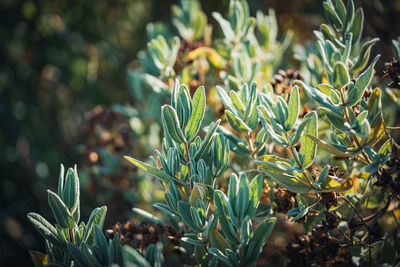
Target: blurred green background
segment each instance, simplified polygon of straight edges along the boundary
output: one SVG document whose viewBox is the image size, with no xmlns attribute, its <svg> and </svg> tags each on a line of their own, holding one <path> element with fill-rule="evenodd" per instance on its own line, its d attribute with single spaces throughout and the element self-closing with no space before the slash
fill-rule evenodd
<svg viewBox="0 0 400 267">
<path fill-rule="evenodd" d="M 67 168 L 77 163 L 82 183 L 82 218 L 86 220 L 90 209 L 102 205 L 107 205 L 109 209 L 105 228 L 129 218 L 131 207 L 143 205 L 142 199 L 151 200 L 147 181 L 135 173 L 133 169 L 120 163 L 122 155 L 135 154 L 143 159 L 153 152 L 153 147 L 140 147 L 141 129 L 135 129 L 135 122 L 111 109 L 116 104 L 139 105 L 130 92 L 126 70 L 135 63 L 136 54 L 146 43 L 146 23 L 153 21 L 170 22 L 170 7 L 174 0 L 101 0 L 95 1 L 39 0 L 35 1 L 1 0 L 0 5 L 0 180 L 0 266 L 31 266 L 28 249 L 45 250 L 43 241 L 26 219 L 26 212 L 34 211 L 52 218 L 47 203 L 46 188 L 56 188 L 59 166 L 62 162 Z M 253 15 L 257 9 L 265 11 L 270 7 L 275 9 L 281 26 L 280 33 L 290 28 L 295 30 L 297 42 L 303 43 L 313 39 L 312 30 L 317 28 L 322 20 L 322 3 L 317 0 L 286 1 L 249 0 Z M 364 8 L 367 24 L 365 29 L 366 37 L 379 37 L 382 41 L 377 47 L 387 62 L 392 58 L 391 40 L 400 34 L 400 1 L 393 0 L 379 1 L 354 1 Z M 212 11 L 226 12 L 229 1 L 201 0 L 202 6 L 212 24 L 216 22 L 209 17 Z M 380 74 L 384 66 L 382 60 L 377 70 Z M 220 30 L 215 27 L 214 34 L 218 34 Z"/>
</svg>

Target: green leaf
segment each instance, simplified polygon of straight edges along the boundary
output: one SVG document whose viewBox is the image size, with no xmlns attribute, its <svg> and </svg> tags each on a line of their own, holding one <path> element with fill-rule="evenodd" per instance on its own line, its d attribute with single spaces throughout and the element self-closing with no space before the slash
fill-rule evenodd
<svg viewBox="0 0 400 267">
<path fill-rule="evenodd" d="M 245 108 L 239 96 L 235 91 L 231 90 L 230 93 L 230 95 L 231 101 L 234 107 L 237 112 L 237 115 L 239 115 L 243 116 L 245 112 Z"/>
<path fill-rule="evenodd" d="M 98 225 L 94 225 L 93 234 L 95 248 L 96 247 L 100 248 L 99 249 L 100 255 L 102 257 L 101 259 L 101 263 L 106 264 L 108 261 L 108 248 L 107 241 L 101 229 Z"/>
<path fill-rule="evenodd" d="M 225 249 L 231 249 L 230 245 L 229 244 L 225 239 L 218 231 L 219 230 L 211 230 L 209 234 L 209 238 L 211 246 L 212 247 L 214 247 L 220 250 L 221 251 L 225 251 Z"/>
<path fill-rule="evenodd" d="M 187 203 L 183 201 L 178 201 L 178 210 L 181 217 L 184 223 L 196 232 L 201 232 L 201 230 L 194 222 L 191 216 L 190 209 L 190 205 Z"/>
<path fill-rule="evenodd" d="M 153 175 L 158 178 L 167 183 L 169 183 L 171 180 L 180 185 L 186 186 L 187 185 L 183 182 L 174 177 L 170 176 L 169 175 L 154 167 L 148 164 L 135 159 L 128 156 L 125 156 L 123 157 L 136 166 Z"/>
<path fill-rule="evenodd" d="M 64 249 L 66 247 L 65 246 L 61 241 L 58 236 L 58 234 L 56 228 L 51 225 L 45 218 L 38 214 L 30 212 L 27 216 L 28 220 L 32 223 L 36 230 L 47 240 L 53 245 L 60 249 Z"/>
<path fill-rule="evenodd" d="M 189 143 L 190 142 L 191 142 L 196 135 L 197 134 L 202 122 L 204 116 L 205 110 L 206 101 L 205 98 L 205 90 L 203 86 L 200 86 L 196 91 L 193 97 L 192 102 L 193 104 L 192 113 L 187 126 L 186 127 L 186 137 Z"/>
<path fill-rule="evenodd" d="M 89 218 L 88 222 L 85 227 L 85 233 L 84 231 L 83 241 L 91 243 L 92 238 L 92 234 L 94 226 L 95 225 L 97 225 L 102 229 L 104 222 L 107 210 L 107 206 L 103 206 L 101 207 L 95 208 L 92 212 Z"/>
<path fill-rule="evenodd" d="M 191 238 L 187 237 L 182 237 L 181 239 L 182 241 L 197 247 L 197 246 L 202 247 L 204 247 L 206 245 L 205 241 Z"/>
<path fill-rule="evenodd" d="M 53 213 L 58 225 L 63 228 L 73 228 L 77 225 L 76 224 L 72 216 L 67 207 L 57 194 L 49 190 L 47 190 L 48 194 L 48 201 Z"/>
<path fill-rule="evenodd" d="M 374 59 L 372 63 L 370 65 L 358 78 L 355 84 L 360 90 L 364 91 L 364 90 L 370 83 L 372 79 L 373 74 L 373 70 L 376 63 L 380 57 L 380 55 L 377 55 Z"/>
<path fill-rule="evenodd" d="M 226 110 L 225 113 L 228 121 L 230 125 L 235 131 L 242 132 L 251 132 L 251 129 L 244 123 L 242 119 L 241 119 L 233 113 L 228 110 Z"/>
<path fill-rule="evenodd" d="M 320 173 L 315 182 L 317 184 L 321 186 L 324 184 L 328 175 L 329 170 L 330 166 L 328 165 L 326 165 L 322 171 Z"/>
<path fill-rule="evenodd" d="M 79 185 L 79 179 L 78 174 L 76 169 L 76 165 L 75 164 L 75 169 L 70 168 L 67 173 L 63 190 L 63 199 L 65 204 L 69 209 L 71 213 L 73 213 L 78 209 L 79 201 L 79 196 L 80 192 Z"/>
<path fill-rule="evenodd" d="M 224 263 L 228 266 L 235 266 L 231 264 L 233 263 L 230 263 L 229 258 L 219 250 L 216 248 L 212 247 L 209 249 L 209 253 L 213 255 L 218 258 L 218 260 L 222 261 Z"/>
<path fill-rule="evenodd" d="M 151 266 L 143 256 L 136 250 L 130 246 L 128 245 L 124 245 L 122 248 L 122 254 L 123 258 L 124 266 L 128 264 L 128 263 L 135 264 L 131 266 L 146 267 L 151 267 Z"/>
<path fill-rule="evenodd" d="M 285 122 L 285 129 L 286 131 L 290 131 L 294 126 L 297 120 L 299 112 L 300 112 L 300 100 L 299 91 L 297 86 L 294 86 L 291 92 L 291 93 L 288 105 L 288 116 L 286 121 Z"/>
<path fill-rule="evenodd" d="M 350 157 L 354 155 L 353 153 L 348 152 L 344 152 L 320 139 L 314 136 L 310 135 L 308 135 L 309 138 L 327 151 L 337 156 L 342 157 Z"/>
<path fill-rule="evenodd" d="M 301 211 L 293 218 L 292 219 L 293 222 L 298 220 L 303 217 L 308 213 L 308 207 L 306 208 Z"/>
<path fill-rule="evenodd" d="M 261 193 L 263 186 L 263 178 L 261 174 L 260 174 L 253 178 L 253 179 L 250 184 L 250 202 L 248 206 L 248 209 L 246 213 L 250 218 L 251 220 L 254 216 L 260 201 Z"/>
<path fill-rule="evenodd" d="M 378 152 L 378 153 L 381 157 L 385 157 L 389 155 L 390 152 L 391 154 L 393 143 L 393 139 L 388 139 L 380 148 Z"/>
<path fill-rule="evenodd" d="M 359 55 L 356 61 L 352 64 L 350 69 L 352 73 L 353 72 L 357 72 L 360 71 L 365 67 L 369 60 L 372 47 L 379 41 L 379 38 L 375 38 L 371 40 L 364 43 L 361 48 L 360 52 L 358 53 Z"/>
<path fill-rule="evenodd" d="M 352 43 L 353 45 L 357 43 L 360 40 L 363 29 L 364 18 L 364 14 L 362 8 L 358 8 L 356 12 L 354 18 L 350 27 L 349 30 L 353 35 L 353 39 Z"/>
<path fill-rule="evenodd" d="M 304 129 L 308 123 L 309 119 L 310 121 L 310 116 L 309 118 L 303 119 L 303 120 L 299 125 L 296 130 L 295 133 L 293 133 L 290 139 L 290 145 L 288 146 L 292 147 L 296 145 L 300 139 L 304 131 Z"/>
<path fill-rule="evenodd" d="M 236 213 L 238 217 L 243 219 L 246 216 L 246 212 L 249 204 L 250 198 L 249 199 L 250 194 L 249 190 L 249 186 L 247 178 L 244 174 L 241 174 L 239 180 L 239 186 L 235 206 Z"/>
<path fill-rule="evenodd" d="M 297 80 L 293 82 L 295 83 L 294 84 L 302 87 L 310 97 L 311 97 L 317 102 L 323 106 L 328 108 L 332 110 L 339 111 L 344 109 L 344 107 L 343 106 L 335 105 L 329 97 L 317 89 L 306 85 L 304 82 Z"/>
<path fill-rule="evenodd" d="M 67 245 L 69 253 L 71 254 L 74 261 L 81 266 L 92 266 L 88 262 L 79 248 L 71 243 L 68 243 Z"/>
<path fill-rule="evenodd" d="M 269 169 L 269 170 L 265 169 L 260 163 L 261 162 L 255 162 L 259 165 L 261 165 L 262 171 L 266 173 L 271 179 L 280 185 L 288 189 L 289 191 L 297 193 L 306 193 L 308 192 L 312 189 L 299 181 L 297 180 L 301 178 L 296 179 L 296 176 L 282 172 L 281 170 L 277 171 Z M 302 182 L 306 183 L 305 181 Z"/>
<path fill-rule="evenodd" d="M 59 179 L 58 184 L 58 194 L 61 199 L 63 199 L 64 183 L 64 168 L 63 164 L 61 164 L 60 169 Z"/>
<path fill-rule="evenodd" d="M 223 104 L 228 110 L 232 112 L 236 112 L 231 100 L 223 88 L 219 86 L 216 86 L 217 92 Z"/>
<path fill-rule="evenodd" d="M 254 232 L 252 237 L 249 241 L 248 250 L 247 248 L 244 254 L 245 256 L 245 261 L 244 265 L 247 266 L 252 266 L 257 260 L 262 251 L 264 245 L 267 241 L 274 227 L 276 222 L 276 218 L 268 218 L 259 224 L 257 228 Z"/>
<path fill-rule="evenodd" d="M 282 135 L 282 134 L 279 133 L 275 131 L 275 129 L 271 126 L 270 121 L 269 115 L 267 110 L 266 107 L 259 105 L 257 108 L 258 114 L 261 121 L 265 130 L 265 131 L 272 140 L 276 143 L 282 146 L 286 146 L 287 145 L 286 141 Z"/>
<path fill-rule="evenodd" d="M 376 63 L 380 56 L 378 54 L 370 65 L 358 78 L 355 84 L 353 86 L 352 82 L 349 86 L 348 101 L 346 104 L 348 106 L 352 106 L 358 103 L 361 99 L 363 95 L 366 88 L 367 88 L 371 81 L 373 76 L 373 70 Z"/>
<path fill-rule="evenodd" d="M 342 88 L 350 82 L 350 77 L 347 69 L 345 65 L 341 62 L 337 62 L 334 67 L 333 80 L 333 84 L 336 89 Z"/>
<path fill-rule="evenodd" d="M 305 169 L 309 167 L 313 162 L 315 157 L 317 148 L 316 147 L 316 143 L 308 137 L 309 135 L 316 136 L 318 133 L 318 119 L 316 111 L 313 111 L 304 116 L 304 119 L 310 118 L 306 126 L 301 139 L 301 147 L 300 151 L 303 156 L 304 156 L 304 160 L 302 165 L 301 167 Z"/>
<path fill-rule="evenodd" d="M 172 106 L 168 105 L 164 105 L 163 107 L 162 105 L 162 117 L 165 122 L 165 124 L 167 128 L 165 129 L 173 140 L 179 144 L 185 142 L 186 142 L 185 136 L 183 134 L 181 128 L 180 130 L 180 126 L 177 114 L 175 110 Z"/>
<path fill-rule="evenodd" d="M 229 242 L 236 243 L 235 233 L 234 232 L 231 224 L 228 220 L 227 212 L 228 208 L 228 205 L 227 200 L 225 195 L 222 191 L 218 190 L 214 190 L 214 204 L 221 228 L 222 231 Z"/>
<path fill-rule="evenodd" d="M 212 139 L 219 125 L 221 120 L 218 120 L 218 121 L 214 123 L 214 122 L 210 124 L 209 128 L 208 126 L 208 131 L 206 135 L 200 145 L 194 157 L 194 160 L 197 161 L 207 154 L 208 153 L 212 143 Z"/>
<path fill-rule="evenodd" d="M 350 129 L 343 123 L 345 122 L 343 116 L 338 115 L 336 112 L 332 112 L 332 111 L 326 108 L 321 108 L 325 113 L 325 114 L 334 127 L 339 130 L 344 132 L 348 132 Z"/>
</svg>

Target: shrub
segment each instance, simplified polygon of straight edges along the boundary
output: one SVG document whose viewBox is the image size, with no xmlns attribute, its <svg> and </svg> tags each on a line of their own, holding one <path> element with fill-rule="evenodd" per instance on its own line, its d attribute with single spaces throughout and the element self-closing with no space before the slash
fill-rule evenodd
<svg viewBox="0 0 400 267">
<path fill-rule="evenodd" d="M 392 210 L 398 208 L 400 188 L 399 159 L 393 147 L 399 147 L 390 133 L 399 128 L 388 126 L 384 119 L 386 110 L 382 103 L 382 89 L 371 89 L 379 54 L 370 62 L 372 48 L 378 39 L 361 42 L 364 18 L 362 8 L 355 9 L 353 1 L 327 1 L 323 3 L 328 22 L 315 31 L 317 42 L 308 49 L 298 50 L 296 57 L 302 59 L 303 75 L 292 70 L 278 71 L 279 67 L 290 63 L 285 54 L 291 43 L 290 33 L 280 42 L 277 38 L 277 25 L 273 10 L 266 16 L 258 11 L 257 18 L 250 17 L 246 1 L 230 1 L 228 20 L 218 13 L 213 13 L 223 32 L 223 38 L 211 41 L 211 29 L 197 1 L 183 1 L 173 8 L 173 23 L 179 35 L 173 37 L 165 24 L 151 24 L 148 28 L 149 42 L 146 49 L 138 54 L 142 66 L 130 72 L 134 92 L 140 99 L 150 98 L 161 103 L 170 95 L 170 103 L 161 106 L 161 123 L 164 133 L 161 148 L 151 162 L 144 162 L 128 156 L 124 157 L 132 164 L 157 178 L 164 190 L 164 202 L 153 204 L 164 215 L 157 217 L 136 207 L 134 211 L 149 220 L 182 233 L 178 248 L 190 258 L 185 264 L 205 266 L 254 266 L 263 251 L 269 249 L 265 245 L 276 223 L 276 213 L 285 213 L 288 220 L 301 223 L 310 234 L 307 238 L 298 237 L 287 247 L 289 264 L 336 265 L 393 264 L 398 261 L 398 231 L 393 229 L 398 217 Z M 107 208 L 95 208 L 87 224 L 79 224 L 79 182 L 76 170 L 69 169 L 65 181 L 61 173 L 58 194 L 49 191 L 49 203 L 57 223 L 55 227 L 37 214 L 28 214 L 29 218 L 46 239 L 47 256 L 35 253 L 33 258 L 40 263 L 89 265 L 160 266 L 169 261 L 164 248 L 166 239 L 138 249 L 127 245 L 121 246 L 118 232 L 107 242 L 101 230 Z M 391 88 L 398 86 L 398 60 L 388 65 L 388 77 L 392 78 Z M 395 219 L 382 225 L 391 215 Z M 398 41 L 393 42 L 398 52 Z M 387 90 L 395 98 L 395 92 Z"/>
</svg>

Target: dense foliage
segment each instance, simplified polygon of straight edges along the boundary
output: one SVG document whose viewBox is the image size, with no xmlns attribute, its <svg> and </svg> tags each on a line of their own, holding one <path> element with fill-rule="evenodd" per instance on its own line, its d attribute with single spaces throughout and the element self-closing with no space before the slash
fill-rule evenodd
<svg viewBox="0 0 400 267">
<path fill-rule="evenodd" d="M 400 49 L 398 40 L 393 41 L 396 58 L 388 64 L 385 77 L 392 80 L 380 89 L 373 69 L 381 56 L 373 54 L 372 49 L 379 39 L 362 40 L 364 17 L 363 9 L 355 7 L 353 1 L 324 1 L 323 6 L 327 20 L 315 34 L 315 42 L 307 47 L 293 46 L 293 34 L 289 31 L 280 39 L 274 10 L 265 15 L 260 10 L 253 18 L 245 1 L 231 0 L 227 16 L 216 12 L 212 13 L 221 30 L 220 38 L 213 39 L 212 28 L 198 1 L 182 0 L 172 7 L 172 23 L 176 31 L 161 23 L 148 24 L 147 29 L 148 44 L 138 55 L 139 62 L 129 69 L 129 79 L 133 95 L 140 107 L 117 105 L 115 109 L 131 118 L 131 123 L 142 129 L 141 133 L 152 146 L 159 149 L 149 162 L 128 155 L 124 158 L 129 162 L 157 179 L 152 181 L 161 185 L 163 192 L 163 202 L 153 204 L 160 212 L 156 216 L 142 209 L 134 208 L 135 213 L 152 222 L 153 226 L 128 224 L 122 227 L 118 224 L 105 235 L 102 230 L 107 210 L 105 206 L 94 209 L 87 223 L 80 221 L 80 189 L 77 168 L 68 170 L 66 176 L 61 168 L 57 193 L 48 190 L 48 201 L 56 221 L 54 225 L 36 213 L 29 213 L 28 218 L 46 240 L 46 254 L 30 252 L 35 265 L 80 266 L 141 266 L 181 264 L 208 266 L 254 266 L 270 248 L 266 244 L 278 220 L 296 222 L 304 227 L 305 233 L 288 244 L 285 265 L 362 265 L 396 264 L 400 259 L 399 226 L 400 163 L 398 152 L 396 118 L 386 118 L 398 111 L 399 67 Z M 301 71 L 294 71 L 290 51 L 294 47 L 296 59 L 301 60 Z M 159 129 L 163 129 L 162 142 L 158 144 Z M 185 257 L 173 257 L 178 252 Z M 113 146 L 118 147 L 117 138 Z"/>
</svg>

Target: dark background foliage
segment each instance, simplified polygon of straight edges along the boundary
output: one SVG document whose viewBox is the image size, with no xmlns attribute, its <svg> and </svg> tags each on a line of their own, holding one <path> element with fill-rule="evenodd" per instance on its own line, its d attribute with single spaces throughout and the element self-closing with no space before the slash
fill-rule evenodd
<svg viewBox="0 0 400 267">
<path fill-rule="evenodd" d="M 136 104 L 129 91 L 127 80 L 127 69 L 138 51 L 146 44 L 145 25 L 151 21 L 169 22 L 171 0 L 100 0 L 96 1 L 38 0 L 29 1 L 13 0 L 1 0 L 0 5 L 0 166 L 1 173 L 0 186 L 0 266 L 22 266 L 31 265 L 28 249 L 44 250 L 43 240 L 26 221 L 26 213 L 33 210 L 51 218 L 47 203 L 46 188 L 55 188 L 60 162 L 67 167 L 77 164 L 80 171 L 88 160 L 82 148 L 90 140 L 84 133 L 88 115 L 97 106 L 106 109 L 115 104 Z M 265 11 L 270 7 L 275 8 L 282 31 L 290 28 L 295 30 L 297 41 L 302 43 L 313 38 L 312 31 L 321 22 L 322 6 L 321 1 L 315 0 L 290 1 L 249 0 L 252 12 L 259 9 Z M 383 52 L 383 58 L 388 61 L 392 58 L 391 40 L 400 34 L 400 2 L 395 0 L 369 1 L 354 1 L 364 8 L 366 21 L 366 37 L 379 37 L 382 41 L 377 48 Z M 82 198 L 83 208 L 82 217 L 86 220 L 90 208 L 102 205 L 111 205 L 105 189 L 96 190 L 88 180 L 84 185 Z M 129 217 L 130 209 L 136 202 L 117 198 L 107 216 L 106 227 Z M 230 1 L 201 0 L 202 5 L 209 18 L 212 11 L 225 11 Z M 384 69 L 381 61 L 377 71 Z M 214 34 L 218 34 L 220 30 L 214 27 Z M 127 117 L 118 119 L 123 124 Z M 209 23 L 215 23 L 214 19 L 209 19 Z"/>
</svg>

